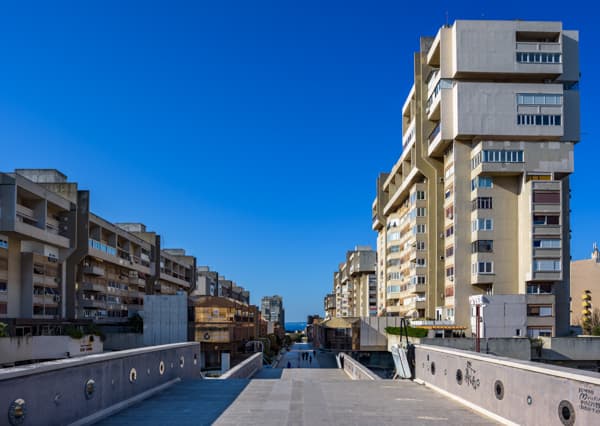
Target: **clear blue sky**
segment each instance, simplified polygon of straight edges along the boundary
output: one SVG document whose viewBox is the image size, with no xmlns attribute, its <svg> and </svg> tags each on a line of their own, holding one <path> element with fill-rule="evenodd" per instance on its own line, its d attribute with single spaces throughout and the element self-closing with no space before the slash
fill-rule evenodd
<svg viewBox="0 0 600 426">
<path fill-rule="evenodd" d="M 572 201 L 573 259 L 587 258 L 593 241 L 600 240 L 597 217 L 600 208 L 597 167 L 599 157 L 596 99 L 600 99 L 597 16 L 585 3 L 504 1 L 495 3 L 450 1 L 406 4 L 399 1 L 260 1 L 179 1 L 158 2 L 5 2 L 0 7 L 0 171 L 29 167 L 58 168 L 92 194 L 92 210 L 111 221 L 140 221 L 162 234 L 166 246 L 184 248 L 221 273 L 249 289 L 255 304 L 264 295 L 281 293 L 289 321 L 302 320 L 310 313 L 322 313 L 322 298 L 331 288 L 333 270 L 355 244 L 375 244 L 375 234 L 371 229 L 371 209 L 377 173 L 389 170 L 401 152 L 401 107 L 412 82 L 412 57 L 421 35 L 434 35 L 446 19 L 491 19 L 562 20 L 566 29 L 580 29 L 582 124 L 582 141 L 577 147 Z"/>
</svg>

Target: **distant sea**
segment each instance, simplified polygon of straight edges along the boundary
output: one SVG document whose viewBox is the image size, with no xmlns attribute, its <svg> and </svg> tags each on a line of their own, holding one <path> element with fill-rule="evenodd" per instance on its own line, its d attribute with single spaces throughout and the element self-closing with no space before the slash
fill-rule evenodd
<svg viewBox="0 0 600 426">
<path fill-rule="evenodd" d="M 285 325 L 285 331 L 287 332 L 304 331 L 306 327 L 306 322 L 286 322 Z"/>
</svg>

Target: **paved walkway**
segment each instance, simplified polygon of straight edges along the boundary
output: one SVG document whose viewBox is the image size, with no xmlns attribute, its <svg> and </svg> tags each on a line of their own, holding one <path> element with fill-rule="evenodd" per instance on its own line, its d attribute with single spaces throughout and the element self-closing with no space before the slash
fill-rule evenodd
<svg viewBox="0 0 600 426">
<path fill-rule="evenodd" d="M 198 380 L 182 382 L 153 397 L 100 423 L 104 425 L 198 425 L 213 424 L 225 426 L 234 425 L 384 425 L 483 425 L 497 424 L 475 413 L 429 389 L 409 381 L 352 381 L 341 369 L 321 367 L 336 362 L 331 354 L 318 352 L 312 363 L 301 361 L 298 369 L 298 351 L 313 351 L 310 346 L 297 344 L 283 357 L 281 365 L 287 365 L 288 360 L 297 362 L 292 368 L 265 368 L 251 380 Z"/>
</svg>

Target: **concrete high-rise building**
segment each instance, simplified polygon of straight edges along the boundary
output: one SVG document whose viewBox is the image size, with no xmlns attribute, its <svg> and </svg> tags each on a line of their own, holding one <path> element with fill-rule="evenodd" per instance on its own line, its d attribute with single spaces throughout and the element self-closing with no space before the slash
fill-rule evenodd
<svg viewBox="0 0 600 426">
<path fill-rule="evenodd" d="M 285 311 L 283 305 L 283 301 L 282 297 L 278 295 L 272 296 L 264 296 L 261 300 L 261 310 L 262 318 L 267 321 L 280 324 L 283 329 L 285 326 Z"/>
<path fill-rule="evenodd" d="M 414 56 L 414 81 L 402 109 L 403 134 L 402 153 L 390 172 L 379 176 L 373 210 L 373 229 L 378 232 L 378 315 L 399 315 L 421 320 L 422 325 L 440 324 L 470 330 L 471 309 L 468 296 L 526 294 L 528 335 L 563 335 L 569 331 L 569 176 L 574 169 L 573 146 L 579 139 L 579 78 L 578 31 L 563 30 L 561 22 L 490 21 L 456 21 L 453 25 L 442 27 L 435 37 L 422 37 L 419 51 Z M 544 317 L 534 314 L 541 311 L 552 313 Z"/>
<path fill-rule="evenodd" d="M 340 317 L 358 317 L 375 316 L 377 313 L 377 290 L 376 263 L 376 252 L 368 246 L 358 246 L 353 250 L 347 252 L 345 262 L 340 264 L 338 271 L 334 272 L 333 284 L 333 288 L 335 296 L 335 316 Z M 326 310 L 331 311 L 327 306 L 328 300 L 325 298 Z"/>
</svg>

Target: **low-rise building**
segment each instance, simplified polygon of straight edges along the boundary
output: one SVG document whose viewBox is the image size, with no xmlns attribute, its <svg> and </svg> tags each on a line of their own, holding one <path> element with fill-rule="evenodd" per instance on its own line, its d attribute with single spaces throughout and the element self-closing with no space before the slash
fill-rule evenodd
<svg viewBox="0 0 600 426">
<path fill-rule="evenodd" d="M 590 259 L 579 260 L 571 262 L 570 280 L 571 282 L 571 316 L 570 321 L 572 325 L 581 325 L 581 321 L 582 313 L 585 308 L 582 302 L 582 298 L 587 291 L 586 298 L 589 297 L 592 310 L 595 308 L 600 308 L 600 251 L 595 243 L 594 245 Z"/>
</svg>

